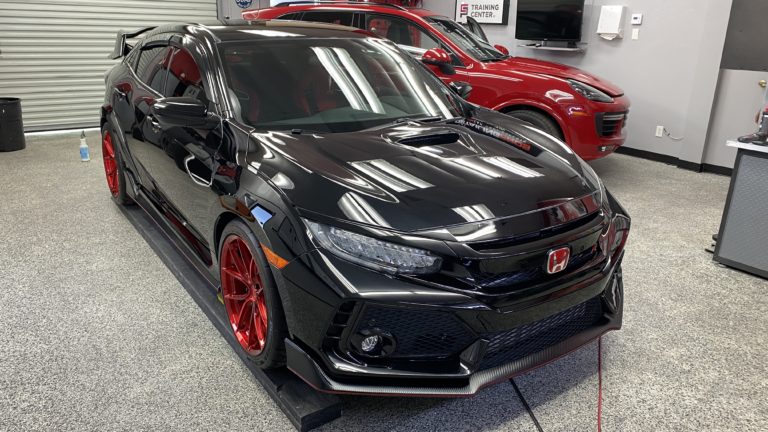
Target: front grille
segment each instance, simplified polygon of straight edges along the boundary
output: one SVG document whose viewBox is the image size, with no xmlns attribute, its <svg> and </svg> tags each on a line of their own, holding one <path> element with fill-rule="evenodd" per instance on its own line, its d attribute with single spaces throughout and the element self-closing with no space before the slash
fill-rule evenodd
<svg viewBox="0 0 768 432">
<path fill-rule="evenodd" d="M 599 113 L 596 117 L 596 125 L 598 134 L 602 137 L 608 137 L 618 135 L 624 126 L 626 121 L 627 113 L 622 111 L 621 113 Z"/>
<path fill-rule="evenodd" d="M 597 297 L 542 320 L 527 324 L 508 331 L 490 333 L 482 336 L 490 341 L 486 353 L 479 367 L 480 370 L 491 368 L 502 365 L 538 352 L 563 341 L 597 324 L 602 316 L 602 310 L 600 297 Z"/>
<path fill-rule="evenodd" d="M 502 288 L 511 288 L 517 285 L 526 283 L 535 282 L 535 283 L 544 282 L 549 279 L 558 277 L 580 268 L 595 258 L 598 253 L 596 248 L 591 248 L 571 257 L 564 273 L 560 273 L 552 275 L 547 274 L 544 268 L 545 260 L 542 260 L 541 264 L 535 264 L 530 266 L 513 272 L 495 273 L 471 272 L 471 280 L 466 281 L 485 289 Z"/>
<path fill-rule="evenodd" d="M 580 228 L 593 222 L 599 217 L 601 217 L 600 212 L 595 211 L 591 214 L 563 224 L 533 232 L 509 238 L 505 238 L 478 242 L 471 242 L 466 244 L 473 249 L 480 252 L 490 252 L 507 248 L 529 242 L 545 238 L 557 236 L 576 229 Z"/>
<path fill-rule="evenodd" d="M 397 342 L 396 349 L 390 357 L 445 357 L 457 354 L 476 339 L 476 335 L 470 330 L 452 313 L 439 311 L 419 310 L 373 305 L 366 305 L 354 330 L 358 332 L 366 328 L 378 328 L 387 332 L 394 336 Z"/>
</svg>

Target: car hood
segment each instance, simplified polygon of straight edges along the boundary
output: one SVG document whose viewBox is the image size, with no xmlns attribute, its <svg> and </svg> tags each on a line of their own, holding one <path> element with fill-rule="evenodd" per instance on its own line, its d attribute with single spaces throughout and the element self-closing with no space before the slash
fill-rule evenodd
<svg viewBox="0 0 768 432">
<path fill-rule="evenodd" d="M 510 57 L 501 61 L 485 63 L 485 67 L 489 70 L 499 73 L 510 71 L 553 76 L 565 79 L 571 79 L 583 82 L 599 89 L 614 97 L 618 97 L 624 94 L 623 90 L 608 81 L 595 76 L 577 68 L 562 64 L 522 57 Z"/>
<path fill-rule="evenodd" d="M 581 162 L 565 145 L 529 126 L 508 117 L 488 112 L 484 115 L 426 124 L 413 122 L 394 125 L 364 132 L 325 134 L 293 134 L 285 132 L 252 133 L 255 150 L 248 153 L 248 168 L 269 179 L 305 217 L 318 216 L 403 232 L 417 232 L 484 221 L 495 221 L 515 216 L 547 211 L 559 205 L 595 195 L 600 185 L 585 173 Z M 507 124 L 499 127 L 496 119 Z"/>
</svg>

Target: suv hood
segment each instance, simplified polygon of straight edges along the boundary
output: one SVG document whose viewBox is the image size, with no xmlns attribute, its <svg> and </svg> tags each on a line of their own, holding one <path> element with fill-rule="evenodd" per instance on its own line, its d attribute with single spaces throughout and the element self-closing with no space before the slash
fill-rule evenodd
<svg viewBox="0 0 768 432">
<path fill-rule="evenodd" d="M 362 132 L 329 134 L 253 133 L 252 137 L 258 145 L 247 155 L 249 169 L 269 179 L 305 217 L 317 216 L 405 232 L 423 231 L 550 211 L 549 220 L 555 220 L 552 209 L 565 203 L 579 201 L 600 191 L 597 181 L 586 174 L 578 158 L 561 143 L 514 119 L 483 110 L 485 115 L 427 124 L 412 122 Z M 488 121 L 497 119 L 506 123 L 503 127 Z M 581 215 L 597 210 L 592 207 Z"/>
<path fill-rule="evenodd" d="M 597 88 L 605 92 L 612 97 L 618 97 L 624 94 L 622 89 L 607 81 L 586 72 L 580 69 L 562 64 L 522 57 L 510 57 L 502 61 L 485 63 L 486 68 L 493 71 L 502 73 L 506 71 L 511 71 L 535 74 L 541 74 L 580 81 Z"/>
</svg>

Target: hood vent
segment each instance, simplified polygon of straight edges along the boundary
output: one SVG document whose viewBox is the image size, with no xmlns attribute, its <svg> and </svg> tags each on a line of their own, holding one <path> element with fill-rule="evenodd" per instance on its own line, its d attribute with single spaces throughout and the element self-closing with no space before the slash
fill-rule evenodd
<svg viewBox="0 0 768 432">
<path fill-rule="evenodd" d="M 460 139 L 460 135 L 454 131 L 445 129 L 446 130 L 432 130 L 417 134 L 390 134 L 387 138 L 396 143 L 403 145 L 414 147 L 422 147 L 444 145 L 456 143 Z"/>
</svg>

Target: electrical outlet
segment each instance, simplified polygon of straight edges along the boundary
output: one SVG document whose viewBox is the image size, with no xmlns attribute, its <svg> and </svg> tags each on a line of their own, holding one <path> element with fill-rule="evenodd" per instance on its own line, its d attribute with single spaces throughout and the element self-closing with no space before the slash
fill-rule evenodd
<svg viewBox="0 0 768 432">
<path fill-rule="evenodd" d="M 655 136 L 660 138 L 663 137 L 665 127 L 660 125 L 656 127 L 656 129 Z"/>
</svg>

